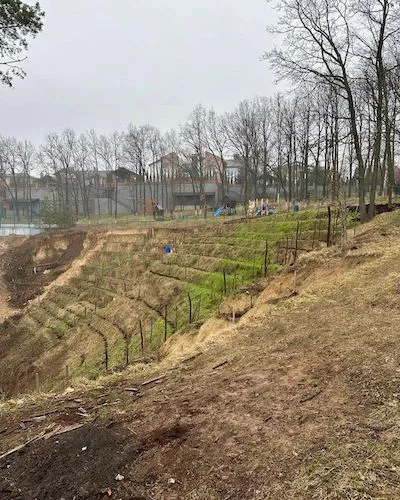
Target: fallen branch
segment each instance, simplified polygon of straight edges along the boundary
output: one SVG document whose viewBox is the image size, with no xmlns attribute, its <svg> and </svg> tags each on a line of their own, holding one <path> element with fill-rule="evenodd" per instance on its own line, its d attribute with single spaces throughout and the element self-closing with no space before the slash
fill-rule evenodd
<svg viewBox="0 0 400 500">
<path fill-rule="evenodd" d="M 31 416 L 26 420 L 21 420 L 24 422 L 29 420 L 30 419 L 36 419 L 47 416 L 51 414 L 53 414 L 59 412 L 59 409 L 54 409 L 38 414 L 36 414 Z"/>
<path fill-rule="evenodd" d="M 227 360 L 224 361 L 214 366 L 213 369 L 214 370 L 223 366 L 229 363 L 229 361 Z"/>
<path fill-rule="evenodd" d="M 196 354 L 191 356 L 192 357 L 187 358 L 182 361 L 182 363 L 186 363 L 191 361 L 195 359 L 199 356 L 203 354 L 204 353 L 200 352 Z"/>
<path fill-rule="evenodd" d="M 137 388 L 131 387 L 133 388 L 125 388 L 124 390 L 127 392 L 139 392 L 139 389 Z"/>
<path fill-rule="evenodd" d="M 43 431 L 42 433 L 22 444 L 17 446 L 1 455 L 0 456 L 0 460 L 7 457 L 12 454 L 21 450 L 33 442 L 38 440 L 42 438 L 45 434 Z"/>
<path fill-rule="evenodd" d="M 156 383 L 161 381 L 166 378 L 166 375 L 163 375 L 152 379 L 150 379 L 142 383 L 141 386 L 146 386 L 152 383 Z"/>
<path fill-rule="evenodd" d="M 318 396 L 322 391 L 322 389 L 319 389 L 317 390 L 311 394 L 307 396 L 300 399 L 299 402 L 299 403 L 303 403 L 311 400 Z"/>
<path fill-rule="evenodd" d="M 78 429 L 84 426 L 84 424 L 76 424 L 63 428 L 58 428 L 48 433 L 43 435 L 40 439 L 48 440 L 49 439 L 56 436 L 73 431 Z"/>
</svg>

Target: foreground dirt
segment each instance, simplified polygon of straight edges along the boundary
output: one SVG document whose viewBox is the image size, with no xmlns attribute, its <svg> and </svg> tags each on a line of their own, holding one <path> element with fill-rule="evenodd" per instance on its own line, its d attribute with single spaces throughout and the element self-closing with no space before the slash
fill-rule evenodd
<svg viewBox="0 0 400 500">
<path fill-rule="evenodd" d="M 398 329 L 400 322 L 400 236 L 398 228 L 381 220 L 365 229 L 342 254 L 337 248 L 303 257 L 298 266 L 268 284 L 253 308 L 243 316 L 239 324 L 221 329 L 217 324 L 210 324 L 195 338 L 180 337 L 170 340 L 169 354 L 157 368 L 139 367 L 94 389 L 18 403 L 5 404 L 0 414 L 0 454 L 33 440 L 19 451 L 0 459 L 0 498 L 37 499 L 251 499 L 400 498 L 400 492 L 400 375 Z"/>
</svg>

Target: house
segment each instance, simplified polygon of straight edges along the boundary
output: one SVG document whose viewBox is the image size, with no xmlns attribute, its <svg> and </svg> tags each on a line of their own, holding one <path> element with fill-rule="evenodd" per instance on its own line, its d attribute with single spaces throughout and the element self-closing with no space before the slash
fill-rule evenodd
<svg viewBox="0 0 400 500">
<path fill-rule="evenodd" d="M 175 178 L 179 169 L 180 165 L 180 161 L 179 156 L 174 152 L 172 152 L 163 156 L 159 159 L 153 162 L 148 165 L 147 173 L 150 181 L 156 182 L 162 179 L 170 179 Z"/>
<path fill-rule="evenodd" d="M 18 187 L 23 188 L 30 185 L 34 185 L 39 179 L 28 174 L 24 172 L 19 172 L 21 173 L 16 173 L 13 175 L 7 175 L 3 178 L 9 188 L 14 189 L 15 187 L 20 188 Z"/>
<path fill-rule="evenodd" d="M 35 181 L 34 186 L 36 188 L 47 188 L 54 187 L 56 183 L 56 178 L 48 174 L 44 174 L 42 173 L 39 178 Z"/>
<path fill-rule="evenodd" d="M 16 215 L 23 215 L 30 216 L 34 215 L 36 216 L 40 214 L 40 206 L 41 204 L 40 199 L 36 198 L 34 199 L 12 199 L 2 200 L 1 205 L 1 217 L 11 216 Z"/>
<path fill-rule="evenodd" d="M 226 159 L 225 174 L 226 179 L 228 183 L 233 184 L 238 182 L 240 176 L 240 172 L 243 167 L 243 161 L 240 155 L 236 154 L 231 158 Z"/>
</svg>

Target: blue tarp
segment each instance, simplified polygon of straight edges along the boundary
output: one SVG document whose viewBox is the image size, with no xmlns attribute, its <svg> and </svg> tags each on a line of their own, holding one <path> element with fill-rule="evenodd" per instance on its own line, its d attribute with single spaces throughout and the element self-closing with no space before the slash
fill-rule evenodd
<svg viewBox="0 0 400 500">
<path fill-rule="evenodd" d="M 224 209 L 224 207 L 221 207 L 217 209 L 214 212 L 214 217 L 218 217 Z"/>
</svg>

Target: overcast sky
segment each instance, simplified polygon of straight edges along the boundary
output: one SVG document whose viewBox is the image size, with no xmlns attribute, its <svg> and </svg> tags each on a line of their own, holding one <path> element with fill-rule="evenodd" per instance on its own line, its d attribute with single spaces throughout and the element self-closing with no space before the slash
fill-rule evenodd
<svg viewBox="0 0 400 500">
<path fill-rule="evenodd" d="M 48 132 L 71 127 L 80 133 L 92 128 L 102 133 L 125 129 L 130 122 L 137 124 L 150 123 L 164 130 L 177 127 L 197 104 L 213 106 L 219 113 L 233 109 L 240 100 L 258 95 L 271 95 L 276 91 L 273 75 L 265 62 L 260 61 L 261 54 L 272 47 L 273 42 L 265 27 L 272 23 L 276 15 L 266 0 L 40 0 L 41 5 L 46 12 L 44 31 L 30 45 L 29 60 L 23 65 L 29 76 L 23 81 L 16 81 L 14 90 L 0 86 L 0 133 L 40 143 Z"/>
</svg>

